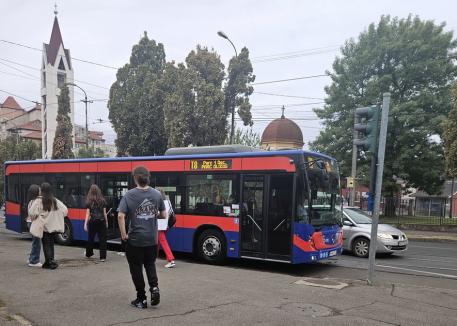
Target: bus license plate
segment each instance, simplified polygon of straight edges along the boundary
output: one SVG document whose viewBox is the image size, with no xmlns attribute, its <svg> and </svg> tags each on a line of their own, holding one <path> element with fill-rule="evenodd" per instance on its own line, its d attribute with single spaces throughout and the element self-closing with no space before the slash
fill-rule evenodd
<svg viewBox="0 0 457 326">
<path fill-rule="evenodd" d="M 336 250 L 333 250 L 329 252 L 329 257 L 335 256 L 337 252 Z"/>
<path fill-rule="evenodd" d="M 399 246 L 403 246 L 406 245 L 406 241 L 399 241 L 398 244 Z"/>
</svg>

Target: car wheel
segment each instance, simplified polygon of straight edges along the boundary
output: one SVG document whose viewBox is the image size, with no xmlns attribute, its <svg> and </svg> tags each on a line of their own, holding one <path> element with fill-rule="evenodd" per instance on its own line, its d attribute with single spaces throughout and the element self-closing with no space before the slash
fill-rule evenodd
<svg viewBox="0 0 457 326">
<path fill-rule="evenodd" d="M 212 229 L 203 231 L 198 240 L 198 246 L 197 250 L 199 255 L 205 262 L 213 264 L 219 264 L 223 263 L 226 257 L 226 244 L 225 237 L 220 231 Z"/>
<path fill-rule="evenodd" d="M 366 238 L 358 238 L 354 240 L 352 247 L 352 251 L 355 256 L 359 257 L 364 258 L 368 257 L 369 253 L 370 240 Z"/>
<path fill-rule="evenodd" d="M 65 232 L 56 234 L 55 239 L 58 244 L 65 245 L 69 245 L 71 244 L 73 240 L 72 227 L 71 221 L 67 218 L 65 218 L 64 223 L 64 231 Z"/>
</svg>

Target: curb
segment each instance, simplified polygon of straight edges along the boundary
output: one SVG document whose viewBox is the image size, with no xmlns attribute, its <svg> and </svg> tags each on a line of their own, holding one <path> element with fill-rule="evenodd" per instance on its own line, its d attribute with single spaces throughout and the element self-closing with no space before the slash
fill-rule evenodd
<svg viewBox="0 0 457 326">
<path fill-rule="evenodd" d="M 425 237 L 417 236 L 408 236 L 407 234 L 408 240 L 412 241 L 425 242 L 429 242 L 448 243 L 457 243 L 457 238 L 449 237 L 437 237 L 423 236 Z"/>
</svg>

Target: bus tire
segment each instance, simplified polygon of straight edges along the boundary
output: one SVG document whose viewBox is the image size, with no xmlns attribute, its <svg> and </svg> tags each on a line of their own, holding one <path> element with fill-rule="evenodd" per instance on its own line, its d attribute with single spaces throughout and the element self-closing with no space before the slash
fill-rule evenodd
<svg viewBox="0 0 457 326">
<path fill-rule="evenodd" d="M 201 233 L 198 239 L 197 246 L 197 250 L 198 254 L 202 260 L 208 263 L 213 264 L 221 264 L 225 261 L 226 257 L 226 240 L 224 234 L 218 230 L 214 229 L 207 229 Z"/>
<path fill-rule="evenodd" d="M 66 217 L 65 216 L 64 223 L 64 232 L 62 233 L 57 233 L 55 236 L 55 240 L 58 244 L 63 245 L 69 245 L 72 243 L 73 239 L 73 234 L 71 221 Z"/>
<path fill-rule="evenodd" d="M 352 246 L 352 251 L 355 256 L 362 258 L 367 258 L 369 254 L 369 252 L 370 240 L 364 237 L 359 237 L 354 240 Z"/>
</svg>

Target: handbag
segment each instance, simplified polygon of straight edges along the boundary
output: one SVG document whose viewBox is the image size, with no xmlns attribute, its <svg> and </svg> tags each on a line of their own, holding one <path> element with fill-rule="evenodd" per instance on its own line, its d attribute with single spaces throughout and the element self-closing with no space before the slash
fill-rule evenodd
<svg viewBox="0 0 457 326">
<path fill-rule="evenodd" d="M 168 214 L 168 228 L 172 228 L 175 225 L 176 221 L 176 216 L 172 207 L 171 203 L 169 201 L 170 208 Z"/>
<path fill-rule="evenodd" d="M 43 236 L 43 235 L 45 220 L 42 215 L 39 215 L 37 218 L 32 221 L 30 228 L 30 232 L 33 236 L 41 239 Z"/>
</svg>

